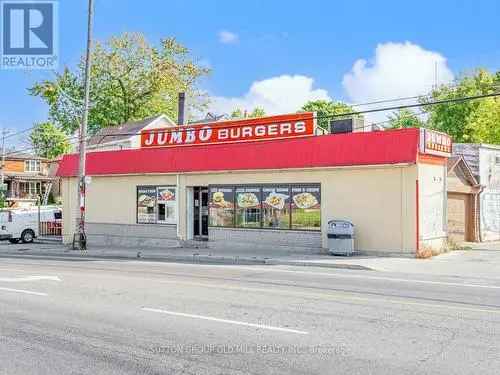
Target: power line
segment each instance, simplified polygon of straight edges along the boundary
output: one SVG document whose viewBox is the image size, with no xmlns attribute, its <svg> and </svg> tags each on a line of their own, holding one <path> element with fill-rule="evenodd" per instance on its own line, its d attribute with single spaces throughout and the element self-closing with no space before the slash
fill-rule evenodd
<svg viewBox="0 0 500 375">
<path fill-rule="evenodd" d="M 330 118 L 340 117 L 353 116 L 366 113 L 370 113 L 386 111 L 393 110 L 397 110 L 409 108 L 413 108 L 431 106 L 435 105 L 455 103 L 491 97 L 496 97 L 500 96 L 500 91 L 495 93 L 478 95 L 458 98 L 446 99 L 430 102 L 398 106 L 382 108 L 346 113 L 324 116 Z"/>
<path fill-rule="evenodd" d="M 487 94 L 442 100 L 431 102 L 408 105 L 388 107 L 355 112 L 329 115 L 313 116 L 313 119 L 331 119 L 341 117 L 346 117 L 369 113 L 403 109 L 408 108 L 425 107 L 434 105 L 438 105 L 454 103 L 500 96 L 500 92 Z M 181 128 L 177 127 L 173 128 L 159 129 L 155 129 L 149 132 L 151 133 L 163 133 L 200 131 L 188 126 Z M 126 136 L 134 136 L 139 135 L 136 133 L 115 133 L 111 134 L 98 135 L 102 138 L 99 144 L 105 137 Z M 365 129 L 373 126 L 391 122 L 390 120 L 378 122 L 369 124 L 357 129 Z M 10 153 L 6 153 L 6 156 L 30 150 L 32 151 L 35 149 L 31 147 L 26 149 L 18 150 Z M 218 127 L 218 129 L 229 129 L 242 126 L 239 124 Z M 78 138 L 76 135 L 67 139 L 69 140 Z M 425 112 L 416 113 L 417 116 L 425 114 Z M 87 141 L 94 136 L 86 136 Z M 203 124 L 193 124 L 191 125 L 198 126 Z M 71 141 L 69 145 L 73 144 Z"/>
<path fill-rule="evenodd" d="M 426 94 L 422 95 L 412 96 L 406 97 L 402 97 L 390 99 L 386 99 L 368 102 L 361 103 L 347 104 L 348 106 L 353 107 L 367 106 L 370 105 L 394 102 L 429 97 L 433 94 Z M 354 112 L 350 113 L 340 114 L 337 116 L 350 116 L 354 114 L 359 114 L 380 111 L 392 110 L 389 108 L 387 109 L 381 109 L 361 111 Z M 4 138 L 6 139 L 11 138 L 16 136 L 33 130 L 37 126 L 32 126 L 32 127 L 24 129 L 18 132 L 10 134 Z M 61 89 L 59 85 L 57 85 L 60 90 L 64 96 L 71 100 L 77 102 L 81 102 L 76 99 L 71 97 Z M 448 85 L 442 85 L 442 87 L 455 88 L 459 86 L 458 84 L 452 84 Z M 492 84 L 489 88 L 499 88 L 500 86 L 496 84 Z M 399 106 L 393 108 L 395 109 L 412 108 L 408 107 Z M 329 118 L 331 117 L 321 116 L 323 117 L 316 117 L 316 119 Z M 423 104 L 416 104 L 412 106 L 415 107 L 423 106 Z M 116 135 L 133 135 L 131 134 L 113 134 Z M 103 137 L 112 136 L 114 135 L 103 135 Z M 497 96 L 498 93 L 496 93 L 490 96 Z M 471 97 L 465 97 L 462 99 L 467 99 Z M 433 105 L 431 104 L 425 104 L 428 105 Z"/>
<path fill-rule="evenodd" d="M 462 102 L 481 99 L 491 97 L 496 97 L 500 96 L 500 92 L 489 94 L 487 94 L 457 98 L 440 100 L 431 102 L 406 105 L 380 108 L 354 112 L 349 112 L 329 115 L 313 116 L 313 119 L 319 120 L 320 119 L 332 119 L 342 117 L 350 117 L 368 113 L 398 110 L 408 108 L 426 107 L 429 106 Z M 177 133 L 199 131 L 198 127 L 204 124 L 192 124 L 189 126 L 161 129 L 154 129 L 148 132 L 151 134 L 162 133 L 162 134 L 169 133 Z M 137 133 L 129 133 L 126 132 L 122 133 L 118 133 L 99 135 L 99 137 L 130 136 L 137 135 Z M 243 126 L 240 124 L 232 124 L 234 125 L 219 126 L 217 130 L 234 128 Z M 216 124 L 224 124 L 225 120 L 220 122 L 213 122 Z M 198 128 L 193 128 L 194 125 Z M 232 121 L 230 119 L 226 122 Z"/>
<path fill-rule="evenodd" d="M 34 127 L 33 125 L 32 127 L 25 129 L 19 131 L 5 136 L 5 139 L 8 139 L 16 136 L 27 132 L 35 128 Z"/>
<path fill-rule="evenodd" d="M 361 127 L 357 127 L 356 130 L 362 130 L 372 128 L 375 126 L 389 123 L 393 120 L 387 120 L 383 121 L 375 122 L 368 124 Z M 22 153 L 27 153 L 36 151 L 35 147 L 29 147 L 22 149 L 13 151 L 5 154 L 6 156 L 10 156 Z M 79 136 L 73 136 L 69 138 L 68 137 L 68 141 L 73 140 L 67 144 L 70 146 L 76 146 L 79 142 Z M 109 135 L 103 135 L 98 137 L 102 137 L 98 144 L 99 144 L 107 137 L 113 137 L 119 134 L 111 134 Z M 125 135 L 136 136 L 141 134 L 133 133 L 122 133 L 118 135 Z M 91 135 L 86 137 L 86 142 L 95 136 Z M 424 115 L 426 112 L 421 112 L 419 113 L 415 113 L 416 116 Z M 217 129 L 223 129 L 222 127 Z M 312 119 L 317 118 L 316 116 Z"/>
</svg>

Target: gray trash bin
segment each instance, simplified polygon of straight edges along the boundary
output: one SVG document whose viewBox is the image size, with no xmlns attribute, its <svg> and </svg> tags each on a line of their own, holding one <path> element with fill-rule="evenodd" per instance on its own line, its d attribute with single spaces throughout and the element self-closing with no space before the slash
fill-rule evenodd
<svg viewBox="0 0 500 375">
<path fill-rule="evenodd" d="M 354 254 L 354 225 L 350 221 L 342 220 L 330 220 L 328 223 L 328 234 L 327 232 L 329 252 L 333 255 L 346 255 L 348 256 Z"/>
</svg>

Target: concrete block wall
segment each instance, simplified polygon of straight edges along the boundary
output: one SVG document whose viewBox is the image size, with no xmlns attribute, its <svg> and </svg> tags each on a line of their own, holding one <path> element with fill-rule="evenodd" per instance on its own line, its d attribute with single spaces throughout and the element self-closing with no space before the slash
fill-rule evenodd
<svg viewBox="0 0 500 375">
<path fill-rule="evenodd" d="M 271 248 L 274 250 L 282 250 L 285 252 L 300 252 L 309 251 L 313 254 L 323 253 L 321 232 L 296 231 L 266 230 L 252 229 L 223 228 L 211 227 L 209 230 L 209 238 L 208 247 L 213 248 L 231 248 L 235 250 L 242 249 L 252 249 L 263 250 Z"/>
<path fill-rule="evenodd" d="M 90 223 L 86 223 L 86 228 L 88 245 L 102 247 L 130 247 L 139 249 L 142 248 L 166 248 L 179 247 L 180 243 L 177 239 L 177 230 L 175 225 L 151 225 L 129 224 Z"/>
</svg>

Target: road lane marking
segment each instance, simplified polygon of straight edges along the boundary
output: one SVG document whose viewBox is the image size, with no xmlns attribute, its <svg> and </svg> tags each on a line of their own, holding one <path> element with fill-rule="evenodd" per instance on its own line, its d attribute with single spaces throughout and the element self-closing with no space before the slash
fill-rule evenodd
<svg viewBox="0 0 500 375">
<path fill-rule="evenodd" d="M 464 311 L 500 314 L 500 309 L 490 308 L 492 309 L 484 309 L 469 307 L 450 301 L 450 305 L 440 304 L 434 304 L 391 299 L 387 299 L 381 296 L 380 299 L 374 298 L 360 297 L 352 295 L 345 295 L 347 292 L 332 291 L 332 294 L 312 292 L 300 292 L 285 290 L 243 287 L 239 287 L 228 285 L 221 285 L 190 282 L 186 282 L 175 280 L 163 280 L 160 282 L 167 283 L 181 284 L 206 288 L 223 289 L 237 291 L 241 291 L 261 293 L 267 293 L 285 296 L 304 297 L 324 299 L 330 300 L 334 302 L 339 302 L 339 300 L 378 303 L 382 302 L 397 305 L 418 306 L 436 309 L 443 308 Z M 354 292 L 352 293 L 362 294 L 362 292 Z M 281 285 L 287 287 L 291 285 Z M 409 297 L 400 297 L 404 299 Z"/>
<path fill-rule="evenodd" d="M 252 267 L 236 265 L 224 265 L 202 264 L 193 264 L 163 263 L 162 267 L 166 266 L 175 267 L 194 267 L 198 268 L 202 267 L 209 268 L 224 268 L 236 270 L 254 271 L 259 271 L 273 273 L 273 272 L 290 273 L 298 274 L 345 278 L 354 278 L 372 280 L 399 282 L 447 286 L 492 289 L 500 289 L 500 285 L 490 285 L 467 283 L 461 283 L 441 281 L 396 278 L 390 277 L 339 273 L 337 272 L 312 272 L 296 270 L 290 270 L 275 268 L 273 266 L 259 267 Z M 193 274 L 181 273 L 177 273 L 178 276 L 193 276 Z M 299 267 L 303 268 L 303 266 L 295 266 Z"/>
<path fill-rule="evenodd" d="M 253 268 L 245 267 L 246 270 L 273 272 L 293 273 L 311 275 L 346 278 L 354 278 L 375 280 L 388 281 L 404 282 L 411 283 L 416 283 L 436 285 L 454 286 L 465 287 L 478 288 L 493 289 L 500 289 L 500 286 L 464 283 L 445 282 L 425 280 L 408 279 L 385 277 L 362 275 L 343 274 L 337 273 L 313 272 L 301 271 L 289 270 L 275 269 Z"/>
<path fill-rule="evenodd" d="M 24 269 L 8 268 L 0 268 L 0 271 L 17 272 L 23 272 L 25 273 L 30 272 L 32 271 L 28 271 Z"/>
<path fill-rule="evenodd" d="M 28 277 L 24 277 L 0 278 L 0 282 L 22 282 L 41 281 L 45 280 L 50 281 L 61 282 L 61 279 L 57 276 L 26 276 Z"/>
<path fill-rule="evenodd" d="M 48 294 L 39 292 L 37 292 L 26 290 L 15 289 L 7 288 L 0 287 L 0 291 L 4 291 L 11 292 L 19 293 L 31 295 L 42 296 L 48 296 Z"/>
<path fill-rule="evenodd" d="M 145 311 L 159 313 L 168 315 L 184 317 L 224 323 L 244 326 L 284 332 L 306 335 L 308 334 L 308 332 L 280 327 L 265 325 L 251 323 L 217 318 L 213 317 L 191 314 L 170 311 L 159 309 L 143 307 L 142 310 Z"/>
</svg>

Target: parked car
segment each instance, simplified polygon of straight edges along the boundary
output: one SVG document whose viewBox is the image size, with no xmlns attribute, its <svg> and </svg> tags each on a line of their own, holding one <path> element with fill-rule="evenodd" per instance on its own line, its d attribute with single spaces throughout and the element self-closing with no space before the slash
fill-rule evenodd
<svg viewBox="0 0 500 375">
<path fill-rule="evenodd" d="M 32 243 L 39 234 L 40 223 L 53 223 L 56 225 L 62 221 L 62 212 L 60 208 L 44 207 L 39 210 L 37 209 L 9 209 L 0 211 L 0 240 L 7 240 L 14 244 L 19 242 L 28 243 Z"/>
</svg>

